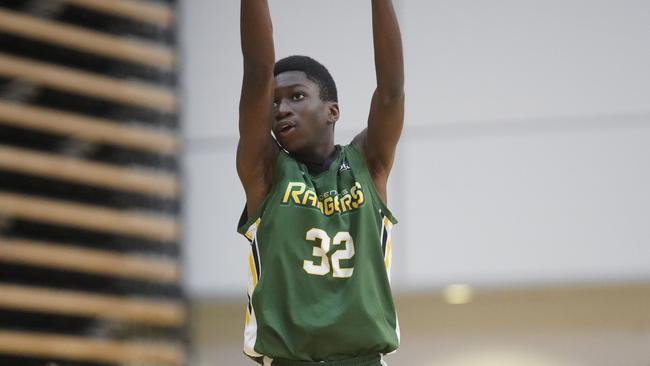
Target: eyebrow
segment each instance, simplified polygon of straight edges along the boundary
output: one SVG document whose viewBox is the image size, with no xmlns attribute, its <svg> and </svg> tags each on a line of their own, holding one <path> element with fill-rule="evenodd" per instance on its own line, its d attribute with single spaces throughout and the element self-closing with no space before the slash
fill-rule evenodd
<svg viewBox="0 0 650 366">
<path fill-rule="evenodd" d="M 303 87 L 307 88 L 307 86 L 303 84 L 298 83 L 292 84 L 291 84 L 279 87 L 276 88 L 279 89 L 290 88 L 300 86 L 298 87 Z"/>
</svg>

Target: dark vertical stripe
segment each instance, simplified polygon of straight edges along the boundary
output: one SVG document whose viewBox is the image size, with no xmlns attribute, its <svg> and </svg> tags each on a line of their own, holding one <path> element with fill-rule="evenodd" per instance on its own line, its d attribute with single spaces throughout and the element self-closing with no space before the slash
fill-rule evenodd
<svg viewBox="0 0 650 366">
<path fill-rule="evenodd" d="M 252 303 L 250 295 L 247 295 L 248 299 L 248 303 L 247 306 L 249 311 L 249 315 L 250 313 L 252 317 L 253 312 L 252 307 Z"/>
<path fill-rule="evenodd" d="M 386 254 L 386 250 L 387 238 L 388 234 L 387 229 L 384 225 L 383 227 L 382 240 L 382 251 L 385 258 Z"/>
<path fill-rule="evenodd" d="M 252 245 L 252 249 L 254 260 L 255 268 L 257 276 L 257 279 L 259 282 L 261 274 L 261 269 L 257 248 L 257 241 L 255 236 L 254 238 L 251 245 Z"/>
</svg>

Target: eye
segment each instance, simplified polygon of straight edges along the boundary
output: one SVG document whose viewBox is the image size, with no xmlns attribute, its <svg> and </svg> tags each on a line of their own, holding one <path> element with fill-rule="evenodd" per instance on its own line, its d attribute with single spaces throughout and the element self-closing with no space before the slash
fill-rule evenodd
<svg viewBox="0 0 650 366">
<path fill-rule="evenodd" d="M 294 93 L 292 97 L 294 101 L 301 100 L 306 96 L 302 93 Z"/>
</svg>

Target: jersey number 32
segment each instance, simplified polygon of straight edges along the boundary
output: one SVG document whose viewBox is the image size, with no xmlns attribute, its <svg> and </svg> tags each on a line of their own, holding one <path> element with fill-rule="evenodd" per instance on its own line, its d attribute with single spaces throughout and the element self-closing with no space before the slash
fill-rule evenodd
<svg viewBox="0 0 650 366">
<path fill-rule="evenodd" d="M 318 228 L 312 228 L 306 232 L 306 240 L 313 242 L 319 241 L 321 245 L 313 247 L 312 253 L 314 257 L 321 257 L 320 264 L 316 264 L 311 260 L 304 260 L 303 269 L 309 274 L 323 276 L 332 270 L 334 278 L 348 278 L 352 276 L 354 268 L 341 268 L 339 261 L 351 259 L 355 255 L 354 242 L 352 238 L 348 232 L 339 232 L 331 239 L 329 235 L 323 230 Z M 344 247 L 335 251 L 328 258 L 328 254 L 331 245 L 336 246 L 344 245 Z"/>
</svg>

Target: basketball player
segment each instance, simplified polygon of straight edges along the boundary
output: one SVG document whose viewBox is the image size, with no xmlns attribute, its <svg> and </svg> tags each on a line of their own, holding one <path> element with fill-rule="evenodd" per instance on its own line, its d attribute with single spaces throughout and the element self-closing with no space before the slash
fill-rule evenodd
<svg viewBox="0 0 650 366">
<path fill-rule="evenodd" d="M 241 0 L 241 38 L 244 68 L 239 114 L 240 136 L 237 153 L 237 170 L 248 200 L 237 230 L 250 240 L 251 249 L 249 257 L 250 279 L 246 316 L 244 353 L 264 365 L 375 366 L 383 364 L 382 356 L 395 351 L 399 344 L 399 327 L 389 285 L 391 252 L 390 235 L 396 220 L 387 207 L 386 185 L 403 124 L 404 106 L 402 46 L 398 23 L 390 0 L 371 0 L 377 87 L 371 100 L 367 127 L 347 145 L 334 145 L 334 128 L 340 116 L 336 87 L 327 69 L 309 57 L 294 56 L 275 62 L 271 20 L 267 0 Z M 335 24 L 318 24 L 320 28 Z"/>
</svg>

